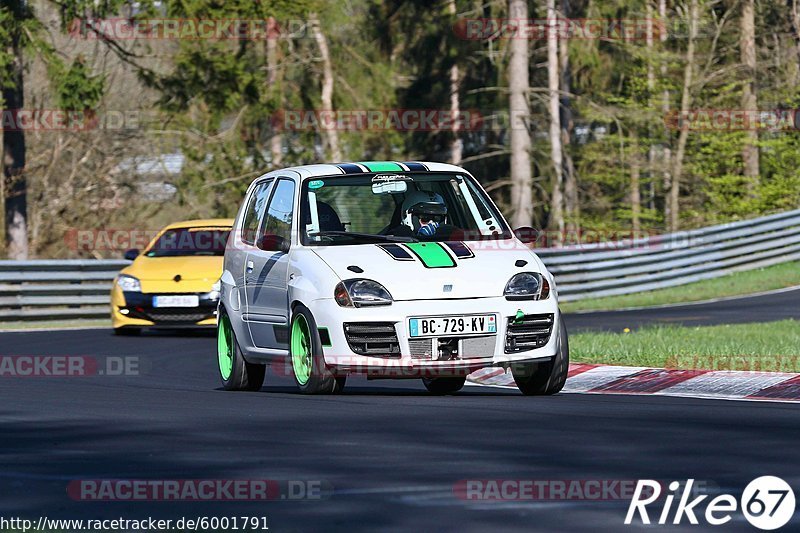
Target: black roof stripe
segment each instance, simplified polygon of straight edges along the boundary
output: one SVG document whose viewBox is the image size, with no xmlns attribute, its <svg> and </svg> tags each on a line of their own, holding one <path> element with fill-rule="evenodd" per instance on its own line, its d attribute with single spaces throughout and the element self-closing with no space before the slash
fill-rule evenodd
<svg viewBox="0 0 800 533">
<path fill-rule="evenodd" d="M 337 165 L 345 174 L 349 174 L 364 173 L 360 166 L 352 163 L 344 163 Z"/>
<path fill-rule="evenodd" d="M 410 171 L 427 171 L 428 169 L 425 165 L 419 162 L 405 162 L 401 163 L 408 167 Z"/>
</svg>

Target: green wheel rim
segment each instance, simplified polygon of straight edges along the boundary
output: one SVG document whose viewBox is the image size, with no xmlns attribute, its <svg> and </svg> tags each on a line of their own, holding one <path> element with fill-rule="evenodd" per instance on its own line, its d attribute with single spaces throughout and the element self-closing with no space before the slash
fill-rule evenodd
<svg viewBox="0 0 800 533">
<path fill-rule="evenodd" d="M 228 380 L 231 375 L 233 367 L 234 339 L 231 329 L 229 318 L 224 314 L 219 320 L 218 331 L 218 361 L 220 373 L 223 380 Z"/>
<path fill-rule="evenodd" d="M 294 319 L 292 326 L 291 337 L 291 351 L 293 371 L 299 384 L 304 385 L 308 382 L 311 374 L 312 358 L 311 340 L 307 321 L 303 315 L 299 314 Z"/>
</svg>

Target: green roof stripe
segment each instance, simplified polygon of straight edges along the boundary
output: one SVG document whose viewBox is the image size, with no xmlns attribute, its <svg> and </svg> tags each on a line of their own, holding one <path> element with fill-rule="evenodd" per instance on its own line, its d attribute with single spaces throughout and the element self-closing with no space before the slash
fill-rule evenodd
<svg viewBox="0 0 800 533">
<path fill-rule="evenodd" d="M 366 166 L 369 171 L 372 172 L 403 171 L 403 168 L 398 164 L 394 162 L 384 161 L 375 161 L 373 162 L 359 162 L 359 164 Z"/>
</svg>

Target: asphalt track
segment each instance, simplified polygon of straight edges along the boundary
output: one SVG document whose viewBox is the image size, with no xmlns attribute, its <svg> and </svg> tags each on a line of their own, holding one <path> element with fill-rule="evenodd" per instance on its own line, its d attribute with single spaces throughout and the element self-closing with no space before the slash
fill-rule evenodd
<svg viewBox="0 0 800 533">
<path fill-rule="evenodd" d="M 633 329 L 646 325 L 667 324 L 693 326 L 763 322 L 791 319 L 800 320 L 800 286 L 786 290 L 773 291 L 751 296 L 728 298 L 699 303 L 614 311 L 584 312 L 567 315 L 566 322 L 570 331 L 581 330 L 598 330 L 621 331 L 625 328 Z"/>
<path fill-rule="evenodd" d="M 0 378 L 0 516 L 67 518 L 163 518 L 265 515 L 271 531 L 620 531 L 645 529 L 622 525 L 629 501 L 466 501 L 452 492 L 459 480 L 486 479 L 581 480 L 698 479 L 723 492 L 738 494 L 750 480 L 763 475 L 779 475 L 798 491 L 800 484 L 797 444 L 800 439 L 800 408 L 796 405 L 654 397 L 564 394 L 543 398 L 524 397 L 515 391 L 470 386 L 454 397 L 430 397 L 417 381 L 372 381 L 351 378 L 343 395 L 311 397 L 298 394 L 289 379 L 270 373 L 263 389 L 255 393 L 228 393 L 219 389 L 212 336 L 154 332 L 138 338 L 116 338 L 107 330 L 0 333 L 0 355 L 47 355 L 126 356 L 139 358 L 140 375 L 44 378 Z M 334 488 L 331 496 L 323 500 L 254 502 L 87 502 L 70 500 L 65 489 L 72 479 L 264 479 L 322 481 Z M 753 530 L 737 512 L 732 522 L 716 531 Z M 785 530 L 800 528 L 798 513 Z M 648 531 L 672 531 L 674 526 L 650 527 Z"/>
</svg>

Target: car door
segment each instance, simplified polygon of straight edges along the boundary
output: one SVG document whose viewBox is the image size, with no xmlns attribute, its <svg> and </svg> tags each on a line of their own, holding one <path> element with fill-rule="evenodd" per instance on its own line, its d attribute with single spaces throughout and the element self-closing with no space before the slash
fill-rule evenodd
<svg viewBox="0 0 800 533">
<path fill-rule="evenodd" d="M 273 186 L 268 204 L 262 218 L 255 245 L 247 254 L 245 269 L 245 280 L 248 320 L 252 339 L 255 346 L 263 348 L 288 349 L 288 268 L 289 260 L 288 253 L 291 240 L 291 230 L 294 214 L 295 182 L 287 178 L 279 178 Z"/>
<path fill-rule="evenodd" d="M 236 296 L 236 302 L 242 302 L 242 312 L 246 313 L 246 297 L 244 293 L 245 283 L 245 265 L 248 251 L 255 246 L 255 239 L 265 212 L 274 179 L 267 179 L 256 184 L 247 199 L 244 207 L 235 227 L 236 231 L 232 232 L 229 243 L 231 243 L 231 253 L 225 253 L 225 270 L 231 273 L 234 278 L 235 286 L 239 292 Z"/>
</svg>

